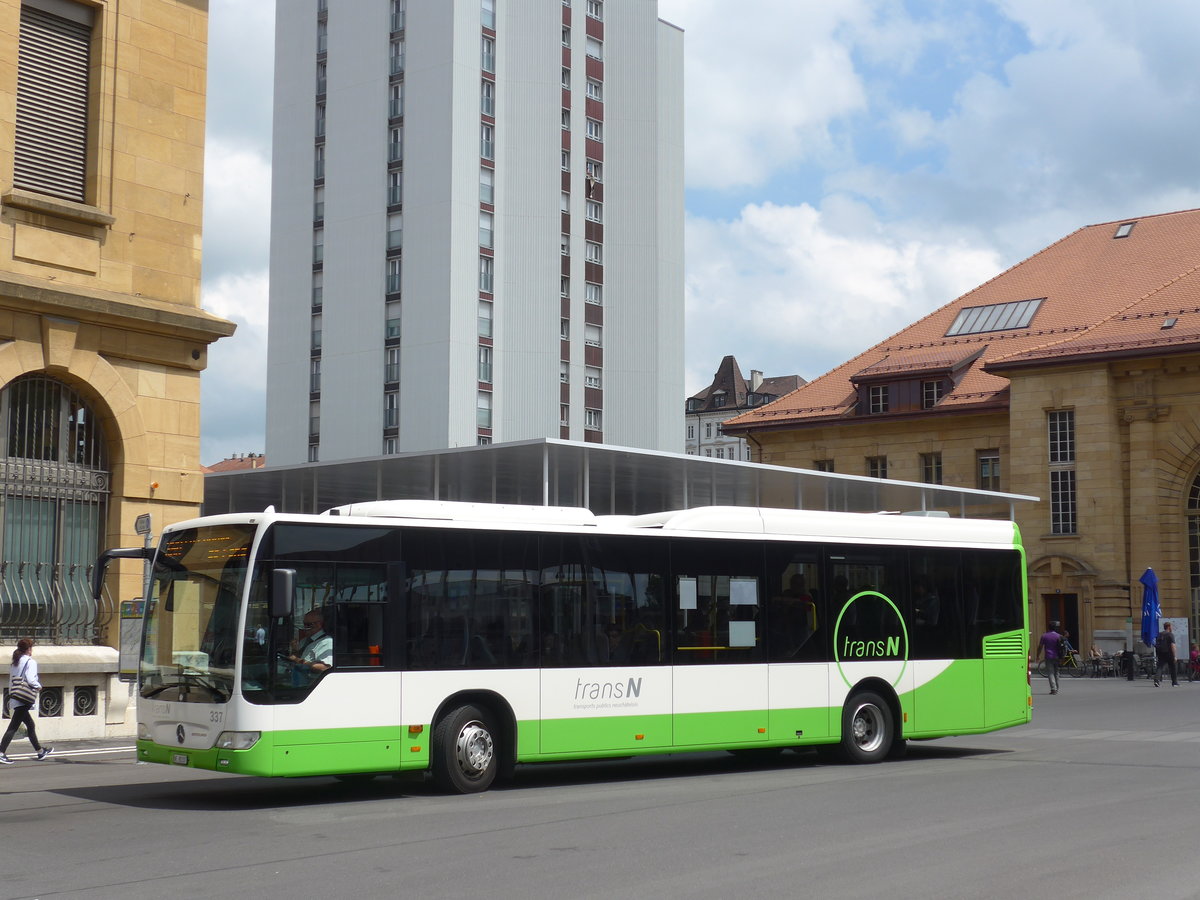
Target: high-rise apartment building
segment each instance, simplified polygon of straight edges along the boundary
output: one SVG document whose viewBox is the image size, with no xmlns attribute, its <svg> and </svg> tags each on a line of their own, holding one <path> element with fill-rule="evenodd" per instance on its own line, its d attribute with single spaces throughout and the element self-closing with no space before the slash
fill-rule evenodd
<svg viewBox="0 0 1200 900">
<path fill-rule="evenodd" d="M 666 450 L 679 450 L 683 380 L 683 294 L 682 31 L 658 20 L 655 0 L 307 0 L 278 5 L 276 44 L 267 451 L 273 465 L 551 437 Z"/>
</svg>

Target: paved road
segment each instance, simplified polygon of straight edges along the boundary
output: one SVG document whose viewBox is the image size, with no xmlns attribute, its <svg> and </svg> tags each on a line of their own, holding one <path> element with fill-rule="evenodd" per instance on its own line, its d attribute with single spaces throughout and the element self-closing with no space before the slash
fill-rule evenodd
<svg viewBox="0 0 1200 900">
<path fill-rule="evenodd" d="M 472 797 L 441 797 L 422 781 L 387 779 L 349 787 L 331 779 L 261 780 L 136 764 L 130 751 L 103 745 L 67 747 L 44 763 L 27 760 L 0 770 L 0 897 L 174 898 L 507 897 L 531 898 L 919 897 L 991 898 L 1013 896 L 1190 898 L 1200 895 L 1194 814 L 1200 799 L 1200 683 L 1155 689 L 1149 681 L 1067 680 L 1056 697 L 1036 678 L 1034 724 L 1005 732 L 913 745 L 907 760 L 871 767 L 823 765 L 811 754 L 790 754 L 764 764 L 713 754 L 521 769 L 513 786 Z"/>
</svg>

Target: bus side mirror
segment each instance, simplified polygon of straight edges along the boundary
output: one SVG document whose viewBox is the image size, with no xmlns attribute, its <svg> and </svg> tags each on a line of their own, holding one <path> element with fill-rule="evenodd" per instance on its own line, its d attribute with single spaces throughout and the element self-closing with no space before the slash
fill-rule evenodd
<svg viewBox="0 0 1200 900">
<path fill-rule="evenodd" d="M 106 550 L 98 557 L 93 574 L 93 599 L 99 602 L 101 597 L 108 564 L 113 559 L 139 558 L 145 560 L 153 560 L 155 550 L 151 547 L 141 547 L 139 548 L 119 548 Z"/>
<path fill-rule="evenodd" d="M 272 587 L 269 613 L 272 618 L 281 618 L 291 615 L 294 605 L 295 583 L 296 569 L 274 569 L 272 575 Z"/>
</svg>

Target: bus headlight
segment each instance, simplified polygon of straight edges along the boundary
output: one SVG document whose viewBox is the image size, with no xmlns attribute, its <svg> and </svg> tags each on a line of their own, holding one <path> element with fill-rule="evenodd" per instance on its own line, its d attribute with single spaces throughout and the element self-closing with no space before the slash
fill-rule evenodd
<svg viewBox="0 0 1200 900">
<path fill-rule="evenodd" d="M 151 733 L 148 725 L 139 721 L 137 728 L 138 740 L 151 740 Z"/>
<path fill-rule="evenodd" d="M 254 746 L 261 737 L 261 732 L 257 731 L 240 732 L 236 731 L 229 731 L 220 733 L 216 743 L 217 749 L 246 750 Z"/>
</svg>

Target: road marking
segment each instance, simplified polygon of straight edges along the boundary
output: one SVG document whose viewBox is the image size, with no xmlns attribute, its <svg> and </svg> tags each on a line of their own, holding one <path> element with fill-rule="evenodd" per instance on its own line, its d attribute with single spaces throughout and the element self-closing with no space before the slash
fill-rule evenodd
<svg viewBox="0 0 1200 900">
<path fill-rule="evenodd" d="M 47 759 L 52 760 L 56 758 L 65 757 L 126 752 L 137 750 L 134 745 L 125 746 L 98 748 L 56 749 Z M 20 755 L 10 755 L 10 759 L 14 761 L 27 760 L 37 760 L 35 753 Z"/>
</svg>

